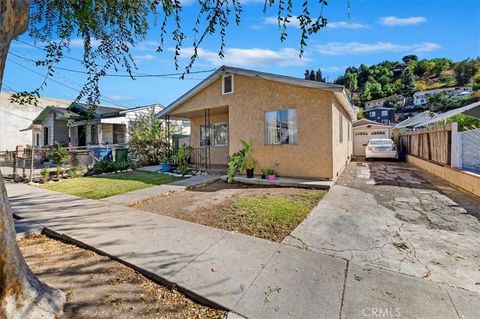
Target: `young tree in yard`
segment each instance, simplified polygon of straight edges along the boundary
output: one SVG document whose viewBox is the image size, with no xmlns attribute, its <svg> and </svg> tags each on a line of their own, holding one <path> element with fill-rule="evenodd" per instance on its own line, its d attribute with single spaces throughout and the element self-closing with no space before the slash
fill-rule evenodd
<svg viewBox="0 0 480 319">
<path fill-rule="evenodd" d="M 156 120 L 155 115 L 156 115 L 154 107 L 152 109 L 139 113 L 131 124 L 128 129 L 130 152 L 132 156 L 138 164 L 143 166 L 159 164 L 164 156 L 169 155 L 169 144 L 168 142 L 171 138 L 171 134 L 175 129 L 172 125 L 169 130 L 170 132 L 170 136 L 167 136 L 168 132 L 165 125 L 165 122 Z"/>
<path fill-rule="evenodd" d="M 125 69 L 133 79 L 136 66 L 130 52 L 131 48 L 144 40 L 152 25 L 151 21 L 159 21 L 160 44 L 156 51 L 162 52 L 166 35 L 171 34 L 175 49 L 174 63 L 178 69 L 180 51 L 188 37 L 182 30 L 181 1 L 177 0 L 112 1 L 74 0 L 0 0 L 0 90 L 2 82 L 5 63 L 11 41 L 29 29 L 29 36 L 41 43 L 45 43 L 45 59 L 36 63 L 47 68 L 47 75 L 52 75 L 55 71 L 55 65 L 61 61 L 73 37 L 81 37 L 84 42 L 83 51 L 83 64 L 88 79 L 76 98 L 84 100 L 93 108 L 98 103 L 100 95 L 99 80 L 111 70 Z M 27 266 L 16 243 L 14 224 L 3 179 L 0 175 L 0 318 L 53 318 L 61 316 L 65 297 L 60 290 L 53 289 L 40 282 Z M 185 73 L 189 73 L 197 57 L 198 50 L 206 37 L 219 34 L 219 57 L 224 56 L 226 30 L 232 20 L 239 25 L 242 10 L 241 1 L 197 0 L 198 14 L 190 39 L 195 39 L 191 45 L 192 51 L 191 59 L 185 67 Z M 309 12 L 324 12 L 312 6 L 323 6 L 327 4 L 326 0 L 314 1 L 304 0 L 300 6 L 292 0 L 264 0 L 264 13 L 269 7 L 276 6 L 281 41 L 287 37 L 286 28 L 292 16 L 297 16 L 300 28 L 299 54 L 303 54 L 309 36 L 326 26 L 327 21 L 322 15 L 312 16 Z M 48 76 L 36 91 L 30 92 L 23 92 L 14 96 L 17 101 L 25 103 L 34 101 L 48 80 Z M 168 26 L 173 26 L 173 31 L 168 32 Z"/>
</svg>

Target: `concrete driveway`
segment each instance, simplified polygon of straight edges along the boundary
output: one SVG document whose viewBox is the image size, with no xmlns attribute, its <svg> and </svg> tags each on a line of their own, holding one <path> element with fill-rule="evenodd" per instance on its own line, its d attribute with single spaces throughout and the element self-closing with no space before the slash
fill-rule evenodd
<svg viewBox="0 0 480 319">
<path fill-rule="evenodd" d="M 284 243 L 344 258 L 366 267 L 380 268 L 480 293 L 480 198 L 470 195 L 450 186 L 441 180 L 406 163 L 396 162 L 351 162 L 337 183 L 303 223 L 285 239 Z"/>
</svg>

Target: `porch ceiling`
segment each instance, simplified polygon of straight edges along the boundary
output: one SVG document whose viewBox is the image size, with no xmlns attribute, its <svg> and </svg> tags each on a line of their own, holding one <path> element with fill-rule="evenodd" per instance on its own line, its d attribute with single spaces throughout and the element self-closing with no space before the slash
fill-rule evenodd
<svg viewBox="0 0 480 319">
<path fill-rule="evenodd" d="M 172 112 L 170 115 L 170 119 L 190 119 L 196 117 L 200 117 L 204 116 L 205 112 L 205 109 L 209 109 L 210 111 L 210 115 L 221 114 L 229 113 L 228 112 L 228 106 L 226 105 L 224 106 L 208 108 L 207 108 L 185 112 Z"/>
</svg>

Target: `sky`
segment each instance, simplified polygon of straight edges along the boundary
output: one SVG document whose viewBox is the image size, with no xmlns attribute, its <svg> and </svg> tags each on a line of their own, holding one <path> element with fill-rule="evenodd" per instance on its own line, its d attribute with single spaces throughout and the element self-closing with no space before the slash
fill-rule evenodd
<svg viewBox="0 0 480 319">
<path fill-rule="evenodd" d="M 102 80 L 100 87 L 102 95 L 101 103 L 129 107 L 158 103 L 166 106 L 196 85 L 222 64 L 298 77 L 302 77 L 306 69 L 321 69 L 328 81 L 333 81 L 349 66 L 368 65 L 387 60 L 399 60 L 407 54 L 415 54 L 420 58 L 446 57 L 455 61 L 480 56 L 480 1 L 476 0 L 350 0 L 350 11 L 347 7 L 347 0 L 329 0 L 322 13 L 328 20 L 327 27 L 310 37 L 303 58 L 299 57 L 299 34 L 298 21 L 294 16 L 287 30 L 288 38 L 281 43 L 276 18 L 276 8 L 271 8 L 263 14 L 263 0 L 243 0 L 242 22 L 238 27 L 233 22 L 227 31 L 225 58 L 218 58 L 219 42 L 218 36 L 207 39 L 199 52 L 199 58 L 192 71 L 209 71 L 188 75 L 181 81 L 178 76 L 139 78 L 135 79 L 111 77 Z M 163 54 L 155 52 L 160 39 L 158 27 L 153 27 L 143 42 L 131 51 L 138 67 L 137 73 L 169 74 L 180 72 L 188 62 L 191 52 L 192 35 L 189 31 L 198 11 L 196 0 L 183 0 L 183 29 L 187 36 L 180 58 L 182 64 L 177 71 L 173 62 L 173 42 L 167 40 Z M 45 52 L 23 42 L 42 47 L 42 43 L 36 43 L 26 34 L 17 41 L 12 42 L 4 76 L 3 91 L 28 91 L 39 87 L 45 75 L 45 70 L 27 59 L 40 60 Z M 48 86 L 41 92 L 41 96 L 74 100 L 86 78 L 81 74 L 57 69 L 54 76 L 48 80 Z M 77 38 L 73 38 L 70 52 L 65 54 L 70 57 L 81 59 L 83 42 Z M 73 59 L 64 59 L 59 66 L 76 70 L 83 70 L 80 62 Z M 321 9 L 312 5 L 311 14 L 318 15 Z"/>
</svg>

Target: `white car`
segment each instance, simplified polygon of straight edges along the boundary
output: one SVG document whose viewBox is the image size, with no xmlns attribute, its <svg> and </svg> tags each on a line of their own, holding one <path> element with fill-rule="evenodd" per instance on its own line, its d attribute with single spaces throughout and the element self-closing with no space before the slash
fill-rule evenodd
<svg viewBox="0 0 480 319">
<path fill-rule="evenodd" d="M 373 158 L 379 158 L 398 159 L 398 152 L 397 148 L 394 143 L 391 139 L 370 139 L 365 149 L 365 154 L 366 160 Z"/>
</svg>

